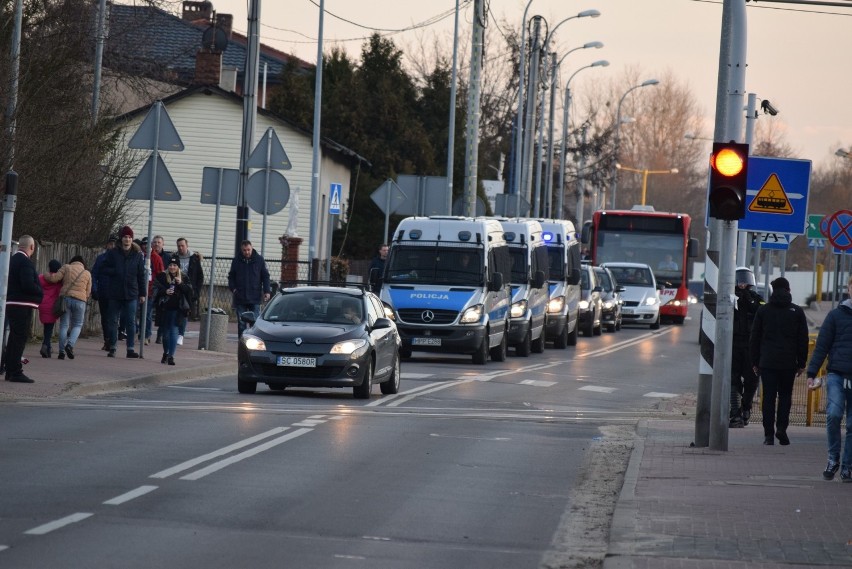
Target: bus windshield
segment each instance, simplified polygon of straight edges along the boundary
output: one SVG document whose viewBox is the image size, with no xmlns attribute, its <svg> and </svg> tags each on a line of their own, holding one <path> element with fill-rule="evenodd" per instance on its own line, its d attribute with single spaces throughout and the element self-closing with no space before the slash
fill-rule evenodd
<svg viewBox="0 0 852 569">
<path fill-rule="evenodd" d="M 683 271 L 681 265 L 683 261 L 684 238 L 682 234 L 640 233 L 629 233 L 602 231 L 597 235 L 597 244 L 596 259 L 597 263 L 614 262 L 634 262 L 647 264 L 652 268 L 658 281 L 671 283 L 673 287 L 680 287 Z"/>
<path fill-rule="evenodd" d="M 396 245 L 391 248 L 384 282 L 396 284 L 434 284 L 438 283 L 447 285 L 478 286 L 484 282 L 484 263 L 481 249 L 471 247 L 467 248 L 432 247 Z"/>
</svg>

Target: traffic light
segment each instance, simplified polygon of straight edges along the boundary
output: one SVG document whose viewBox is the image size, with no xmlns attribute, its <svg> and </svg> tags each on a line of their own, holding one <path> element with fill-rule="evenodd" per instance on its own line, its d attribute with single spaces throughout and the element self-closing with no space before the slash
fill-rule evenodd
<svg viewBox="0 0 852 569">
<path fill-rule="evenodd" d="M 748 156 L 749 144 L 715 142 L 713 146 L 710 164 L 709 216 L 721 220 L 737 220 L 745 217 Z"/>
</svg>

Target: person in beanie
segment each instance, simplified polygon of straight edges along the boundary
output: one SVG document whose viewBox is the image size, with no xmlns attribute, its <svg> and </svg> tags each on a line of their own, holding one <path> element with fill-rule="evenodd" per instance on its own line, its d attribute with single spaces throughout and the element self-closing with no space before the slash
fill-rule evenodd
<svg viewBox="0 0 852 569">
<path fill-rule="evenodd" d="M 261 303 L 269 300 L 271 290 L 270 285 L 270 276 L 263 257 L 254 250 L 251 241 L 245 240 L 241 242 L 240 254 L 233 259 L 228 275 L 228 284 L 233 296 L 233 305 L 237 314 L 238 332 L 240 338 L 246 327 L 246 323 L 241 319 L 240 315 L 245 312 L 252 312 L 258 317 Z"/>
<path fill-rule="evenodd" d="M 139 302 L 143 302 L 147 292 L 144 261 L 140 247 L 133 242 L 133 230 L 128 226 L 124 226 L 119 233 L 121 245 L 109 251 L 104 261 L 103 271 L 109 278 L 109 288 L 108 292 L 109 306 L 109 357 L 114 357 L 118 340 L 118 327 L 121 316 L 126 323 L 127 358 L 138 358 L 139 354 L 134 350 L 136 333 L 135 318 Z"/>
<path fill-rule="evenodd" d="M 852 483 L 852 301 L 848 298 L 827 314 L 820 328 L 817 340 L 807 369 L 808 387 L 812 389 L 818 387 L 815 379 L 826 357 L 828 358 L 826 385 L 826 428 L 828 448 L 828 462 L 823 474 L 824 480 L 832 480 L 839 469 L 842 483 Z M 844 414 L 846 419 L 846 442 L 841 461 L 841 424 Z M 852 277 L 847 284 L 847 289 L 852 297 Z"/>
<path fill-rule="evenodd" d="M 154 282 L 155 300 L 157 308 L 157 318 L 163 331 L 163 355 L 160 363 L 175 365 L 174 357 L 177 344 L 179 318 L 185 318 L 189 308 L 192 296 L 192 289 L 186 274 L 181 271 L 179 256 L 173 255 L 169 261 L 168 268 L 157 276 Z"/>
<path fill-rule="evenodd" d="M 40 355 L 44 358 L 50 358 L 52 354 L 52 334 L 58 317 L 53 314 L 53 306 L 59 294 L 62 287 L 62 282 L 51 283 L 47 281 L 44 275 L 39 275 L 39 282 L 43 290 L 43 298 L 39 306 L 39 319 L 43 326 L 43 341 L 40 350 Z M 53 259 L 48 263 L 49 274 L 54 274 L 62 267 L 61 263 L 57 260 Z"/>
<path fill-rule="evenodd" d="M 763 398 L 762 409 L 765 445 L 773 445 L 776 437 L 781 445 L 789 445 L 790 441 L 786 432 L 789 422 L 794 380 L 806 368 L 808 351 L 808 328 L 804 311 L 792 301 L 789 282 L 782 276 L 771 282 L 773 290 L 768 303 L 760 307 L 756 313 L 750 338 L 751 354 L 755 374 L 759 375 L 763 384 Z"/>
<path fill-rule="evenodd" d="M 33 310 L 38 309 L 43 297 L 43 291 L 38 279 L 38 273 L 32 258 L 35 252 L 35 240 L 30 235 L 22 235 L 18 241 L 18 250 L 10 257 L 8 275 L 6 309 L 6 316 L 9 328 L 8 340 L 4 357 L 5 381 L 24 383 L 35 382 L 23 373 L 22 358 L 32 325 Z"/>
<path fill-rule="evenodd" d="M 758 308 L 765 302 L 754 290 L 755 280 L 753 272 L 747 267 L 737 267 L 735 275 L 735 288 L 736 302 L 734 306 L 731 374 L 729 428 L 741 428 L 747 425 L 750 419 L 753 400 L 760 382 L 754 372 L 750 357 L 750 337 L 753 321 Z"/>
</svg>

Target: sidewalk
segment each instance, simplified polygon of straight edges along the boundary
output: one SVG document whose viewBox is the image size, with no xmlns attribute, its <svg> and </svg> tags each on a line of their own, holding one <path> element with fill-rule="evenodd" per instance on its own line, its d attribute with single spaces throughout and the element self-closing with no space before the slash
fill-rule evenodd
<svg viewBox="0 0 852 569">
<path fill-rule="evenodd" d="M 102 337 L 79 338 L 75 351 L 75 359 L 57 360 L 57 346 L 54 340 L 52 358 L 42 358 L 39 353 L 40 343 L 29 343 L 24 354 L 29 361 L 24 367 L 24 373 L 36 382 L 31 384 L 14 383 L 0 380 L 0 401 L 34 398 L 46 398 L 60 396 L 80 396 L 162 383 L 169 383 L 236 372 L 237 326 L 235 322 L 229 324 L 226 352 L 212 352 L 197 350 L 200 322 L 188 322 L 184 345 L 178 346 L 175 357 L 176 366 L 161 365 L 162 346 L 152 342 L 143 348 L 143 359 L 127 359 L 125 343 L 119 342 L 115 358 L 109 358 L 101 348 L 103 344 Z M 135 350 L 139 351 L 138 341 Z"/>
</svg>

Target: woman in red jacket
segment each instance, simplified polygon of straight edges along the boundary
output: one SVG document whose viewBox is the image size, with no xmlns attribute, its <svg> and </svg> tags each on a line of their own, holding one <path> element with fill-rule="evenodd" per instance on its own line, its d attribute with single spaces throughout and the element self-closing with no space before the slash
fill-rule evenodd
<svg viewBox="0 0 852 569">
<path fill-rule="evenodd" d="M 40 351 L 42 358 L 50 358 L 52 353 L 51 341 L 54 328 L 56 321 L 60 318 L 53 314 L 53 306 L 63 285 L 61 281 L 54 283 L 48 282 L 42 274 L 38 278 L 44 292 L 43 298 L 38 308 L 40 321 L 43 325 L 43 342 Z M 56 273 L 61 267 L 61 263 L 57 260 L 51 260 L 48 265 L 50 274 Z"/>
</svg>

